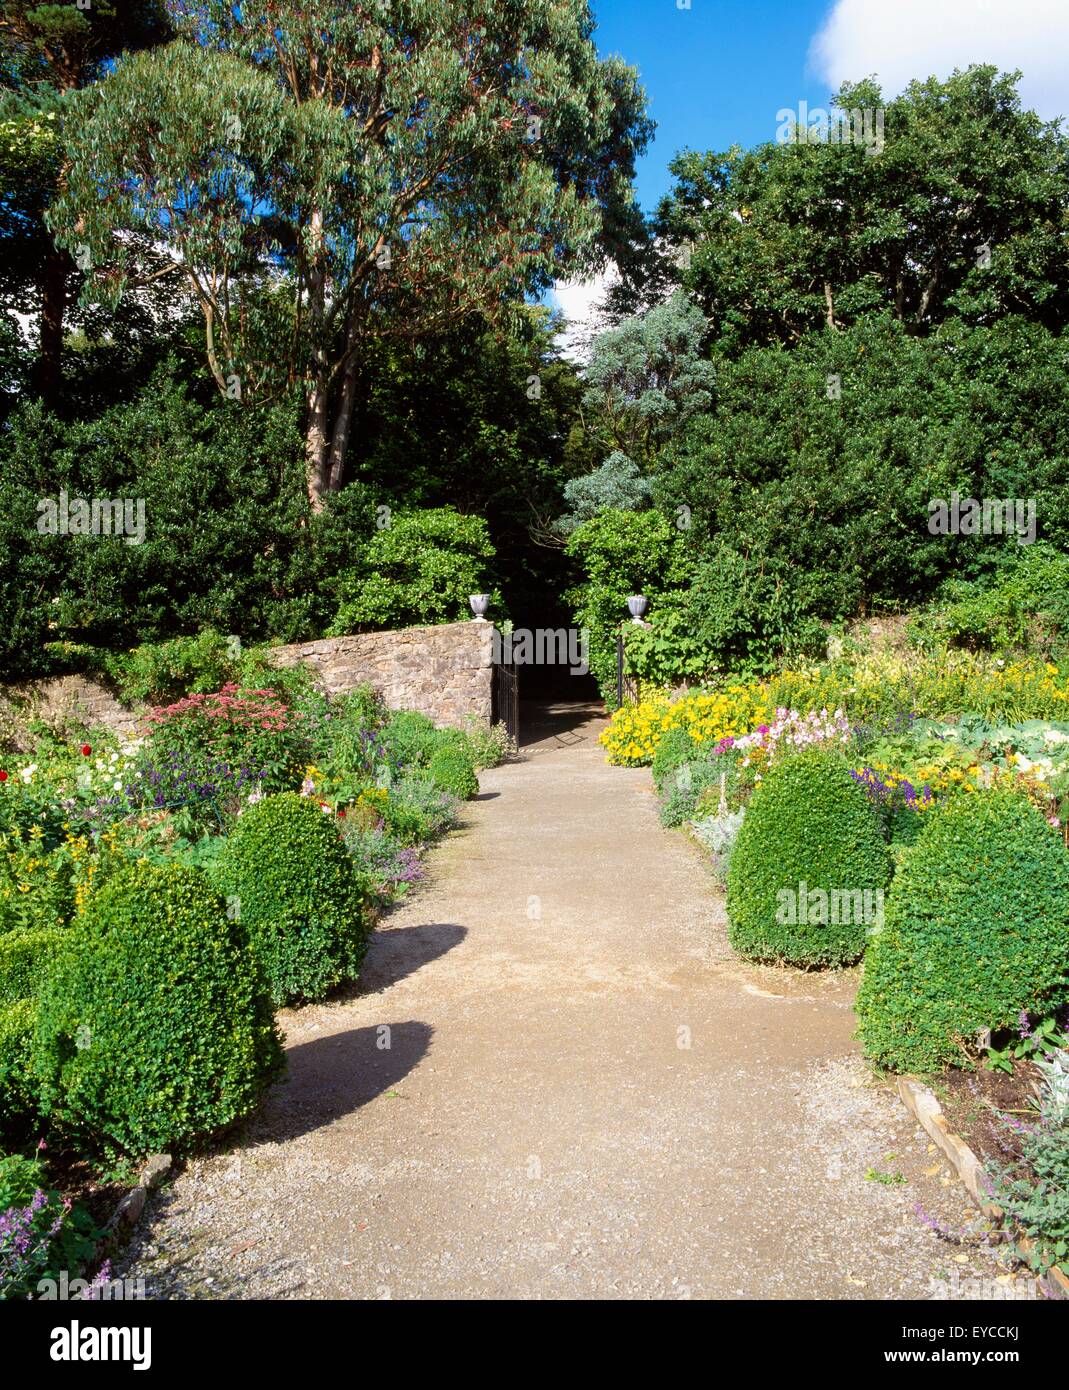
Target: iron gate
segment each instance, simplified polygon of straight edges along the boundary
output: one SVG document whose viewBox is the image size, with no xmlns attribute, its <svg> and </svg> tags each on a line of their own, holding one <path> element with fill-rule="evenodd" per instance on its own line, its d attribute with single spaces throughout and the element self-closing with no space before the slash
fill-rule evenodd
<svg viewBox="0 0 1069 1390">
<path fill-rule="evenodd" d="M 519 739 L 519 716 L 518 671 L 515 662 L 494 662 L 492 670 L 492 723 L 503 722 L 514 745 L 518 747 Z"/>
<path fill-rule="evenodd" d="M 639 699 L 638 683 L 636 677 L 627 670 L 626 654 L 623 630 L 617 632 L 617 707 L 621 707 L 626 703 L 635 702 Z"/>
</svg>

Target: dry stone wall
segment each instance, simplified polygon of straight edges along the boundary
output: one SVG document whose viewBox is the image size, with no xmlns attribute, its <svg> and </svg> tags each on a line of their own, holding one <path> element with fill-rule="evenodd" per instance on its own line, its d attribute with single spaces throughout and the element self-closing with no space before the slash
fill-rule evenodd
<svg viewBox="0 0 1069 1390">
<path fill-rule="evenodd" d="M 469 621 L 451 624 L 357 635 L 272 648 L 269 659 L 284 667 L 305 661 L 317 671 L 320 682 L 329 692 L 344 692 L 366 682 L 381 692 L 389 708 L 419 710 L 441 725 L 461 726 L 469 715 L 490 720 L 492 705 L 492 623 Z M 12 696 L 29 697 L 45 717 L 78 723 L 90 727 L 105 726 L 124 736 L 136 733 L 138 713 L 120 704 L 111 693 L 95 681 L 81 676 L 69 676 L 0 687 L 0 709 Z"/>
<path fill-rule="evenodd" d="M 418 710 L 441 725 L 461 726 L 468 715 L 490 720 L 492 697 L 492 623 L 474 621 L 373 633 L 315 641 L 272 649 L 270 659 L 284 666 L 303 661 L 318 670 L 323 687 L 332 692 L 344 692 L 366 682 L 381 692 L 389 708 Z"/>
</svg>

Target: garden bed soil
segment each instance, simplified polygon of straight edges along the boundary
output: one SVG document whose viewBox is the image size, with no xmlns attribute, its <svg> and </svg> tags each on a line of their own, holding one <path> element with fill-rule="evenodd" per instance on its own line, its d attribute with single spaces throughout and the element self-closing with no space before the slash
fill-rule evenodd
<svg viewBox="0 0 1069 1390">
<path fill-rule="evenodd" d="M 45 1153 L 46 1162 L 45 1169 L 48 1185 L 61 1192 L 63 1196 L 87 1211 L 95 1227 L 102 1232 L 114 1214 L 117 1205 L 136 1181 L 136 1172 L 129 1180 L 103 1179 L 88 1162 L 72 1154 L 49 1150 Z"/>
<path fill-rule="evenodd" d="M 949 1067 L 941 1077 L 931 1079 L 930 1084 L 942 1107 L 950 1130 L 961 1137 L 986 1168 L 1017 1165 L 1021 1157 L 1021 1132 L 1016 1126 L 1034 1122 L 1036 1115 L 1035 1104 L 1040 1074 L 1030 1061 L 1016 1061 L 1012 1075 L 981 1066 L 971 1070 Z"/>
</svg>

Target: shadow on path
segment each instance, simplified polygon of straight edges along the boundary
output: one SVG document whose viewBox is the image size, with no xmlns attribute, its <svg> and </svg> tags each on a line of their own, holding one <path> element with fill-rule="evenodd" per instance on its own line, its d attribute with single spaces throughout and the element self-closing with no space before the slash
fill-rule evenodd
<svg viewBox="0 0 1069 1390">
<path fill-rule="evenodd" d="M 373 933 L 358 984 L 359 994 L 375 993 L 395 984 L 453 949 L 467 936 L 467 928 L 453 923 L 432 923 L 390 928 L 387 921 L 385 927 Z"/>
<path fill-rule="evenodd" d="M 400 1082 L 429 1052 L 434 1029 L 421 1021 L 406 1021 L 356 1029 L 299 1044 L 287 1050 L 288 1077 L 269 1093 L 257 1128 L 259 1138 L 265 1130 L 274 1141 L 292 1139 L 341 1120 Z"/>
<path fill-rule="evenodd" d="M 519 745 L 521 752 L 532 745 L 550 740 L 567 743 L 584 741 L 584 727 L 592 721 L 606 718 L 604 704 L 599 699 L 589 701 L 547 702 L 523 701 L 520 707 L 520 734 Z"/>
</svg>

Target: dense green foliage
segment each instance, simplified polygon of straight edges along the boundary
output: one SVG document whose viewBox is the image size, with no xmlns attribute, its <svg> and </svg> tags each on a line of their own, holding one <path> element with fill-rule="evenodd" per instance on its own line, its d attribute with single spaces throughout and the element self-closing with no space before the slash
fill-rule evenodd
<svg viewBox="0 0 1069 1390">
<path fill-rule="evenodd" d="M 677 185 L 659 208 L 656 227 L 666 251 L 692 249 L 678 277 L 705 313 L 713 342 L 730 357 L 752 346 L 781 345 L 792 350 L 809 334 L 854 326 L 866 315 L 888 312 L 914 332 L 927 333 L 954 319 L 983 325 L 1005 316 L 1019 316 L 1059 329 L 1069 308 L 1069 268 L 1062 241 L 1069 184 L 1065 132 L 1021 108 L 1014 77 L 978 65 L 945 80 L 916 81 L 887 102 L 873 80 L 845 85 L 836 100 L 840 111 L 883 109 L 885 129 L 855 130 L 846 141 L 819 141 L 815 131 L 798 132 L 803 138 L 724 152 L 683 152 L 672 163 Z"/>
<path fill-rule="evenodd" d="M 90 1147 L 101 1144 L 136 1155 L 188 1145 L 213 1134 L 251 1112 L 266 1086 L 281 1070 L 281 1052 L 263 980 L 239 923 L 228 919 L 222 902 L 197 870 L 141 862 L 116 875 L 93 895 L 77 925 L 67 932 L 64 946 L 42 987 L 34 1046 L 34 1068 L 41 1084 L 44 1106 L 54 1122 Z"/>
<path fill-rule="evenodd" d="M 6 1138 L 18 1134 L 38 1112 L 38 1085 L 33 1073 L 33 1043 L 37 1010 L 36 1001 L 29 999 L 21 999 L 11 1003 L 0 1003 L 0 1135 Z"/>
<path fill-rule="evenodd" d="M 435 784 L 462 800 L 469 800 L 479 794 L 479 784 L 470 753 L 458 742 L 446 742 L 432 754 L 428 768 L 431 779 Z"/>
<path fill-rule="evenodd" d="M 31 998 L 37 995 L 46 976 L 52 959 L 65 936 L 65 931 L 49 930 L 9 932 L 0 935 L 0 1004 L 8 1004 L 24 998 Z"/>
<path fill-rule="evenodd" d="M 927 1070 L 966 1059 L 962 1048 L 975 1043 L 979 1030 L 1015 1026 L 1022 1012 L 1049 1013 L 1069 992 L 1069 854 L 1038 812 L 1016 793 L 1001 791 L 957 798 L 931 812 L 916 843 L 909 848 L 889 894 L 884 925 L 869 950 L 857 1003 L 860 1036 L 870 1057 L 893 1070 Z"/>
<path fill-rule="evenodd" d="M 699 751 L 700 746 L 687 729 L 675 728 L 667 731 L 658 744 L 651 765 L 651 771 L 654 782 L 659 792 L 663 791 L 666 780 L 686 764 L 694 761 Z"/>
<path fill-rule="evenodd" d="M 734 848 L 726 889 L 731 944 L 747 958 L 816 967 L 850 964 L 861 957 L 870 927 L 883 915 L 882 895 L 890 876 L 891 860 L 870 806 L 838 754 L 812 750 L 778 762 L 754 792 Z"/>
<path fill-rule="evenodd" d="M 447 508 L 394 516 L 369 540 L 360 568 L 343 572 L 338 579 L 339 610 L 329 631 L 336 636 L 361 631 L 455 621 L 470 616 L 469 594 L 485 592 L 484 575 L 494 554 L 486 524 L 481 518 L 462 516 L 453 509 Z"/>
<path fill-rule="evenodd" d="M 978 580 L 949 580 L 940 593 L 938 607 L 919 615 L 911 624 L 910 635 L 921 647 L 937 647 L 941 644 L 999 651 L 1030 648 L 1056 659 L 1069 647 L 1069 556 L 1040 541 L 1015 555 L 1012 550 L 990 578 Z"/>
<path fill-rule="evenodd" d="M 194 289 L 205 320 L 205 358 L 220 392 L 254 403 L 297 382 L 309 383 L 305 425 L 309 495 L 314 505 L 344 477 L 362 360 L 369 344 L 384 336 L 407 342 L 478 312 L 501 321 L 523 295 L 546 287 L 563 268 L 592 269 L 607 248 L 624 254 L 638 218 L 629 181 L 650 130 L 636 74 L 617 58 L 598 59 L 586 0 L 447 0 L 386 11 L 312 0 L 279 26 L 273 10 L 210 1 L 181 9 L 182 40 L 122 62 L 74 104 L 80 137 L 67 148 L 70 170 L 51 217 L 64 246 L 88 246 L 94 287 L 111 298 L 140 268 L 136 250 L 142 238 L 163 246 Z M 255 279 L 268 253 L 283 275 L 271 292 L 258 294 Z"/>
<path fill-rule="evenodd" d="M 411 767 L 426 767 L 438 743 L 437 731 L 433 721 L 427 716 L 414 710 L 401 710 L 392 714 L 385 728 L 383 738 L 392 755 L 400 764 Z"/>
<path fill-rule="evenodd" d="M 321 998 L 339 983 L 356 978 L 366 950 L 367 924 L 364 891 L 332 816 L 326 816 L 316 802 L 289 792 L 260 801 L 246 809 L 228 839 L 215 878 L 237 911 L 269 984 L 272 999 L 278 1005 Z"/>
</svg>

